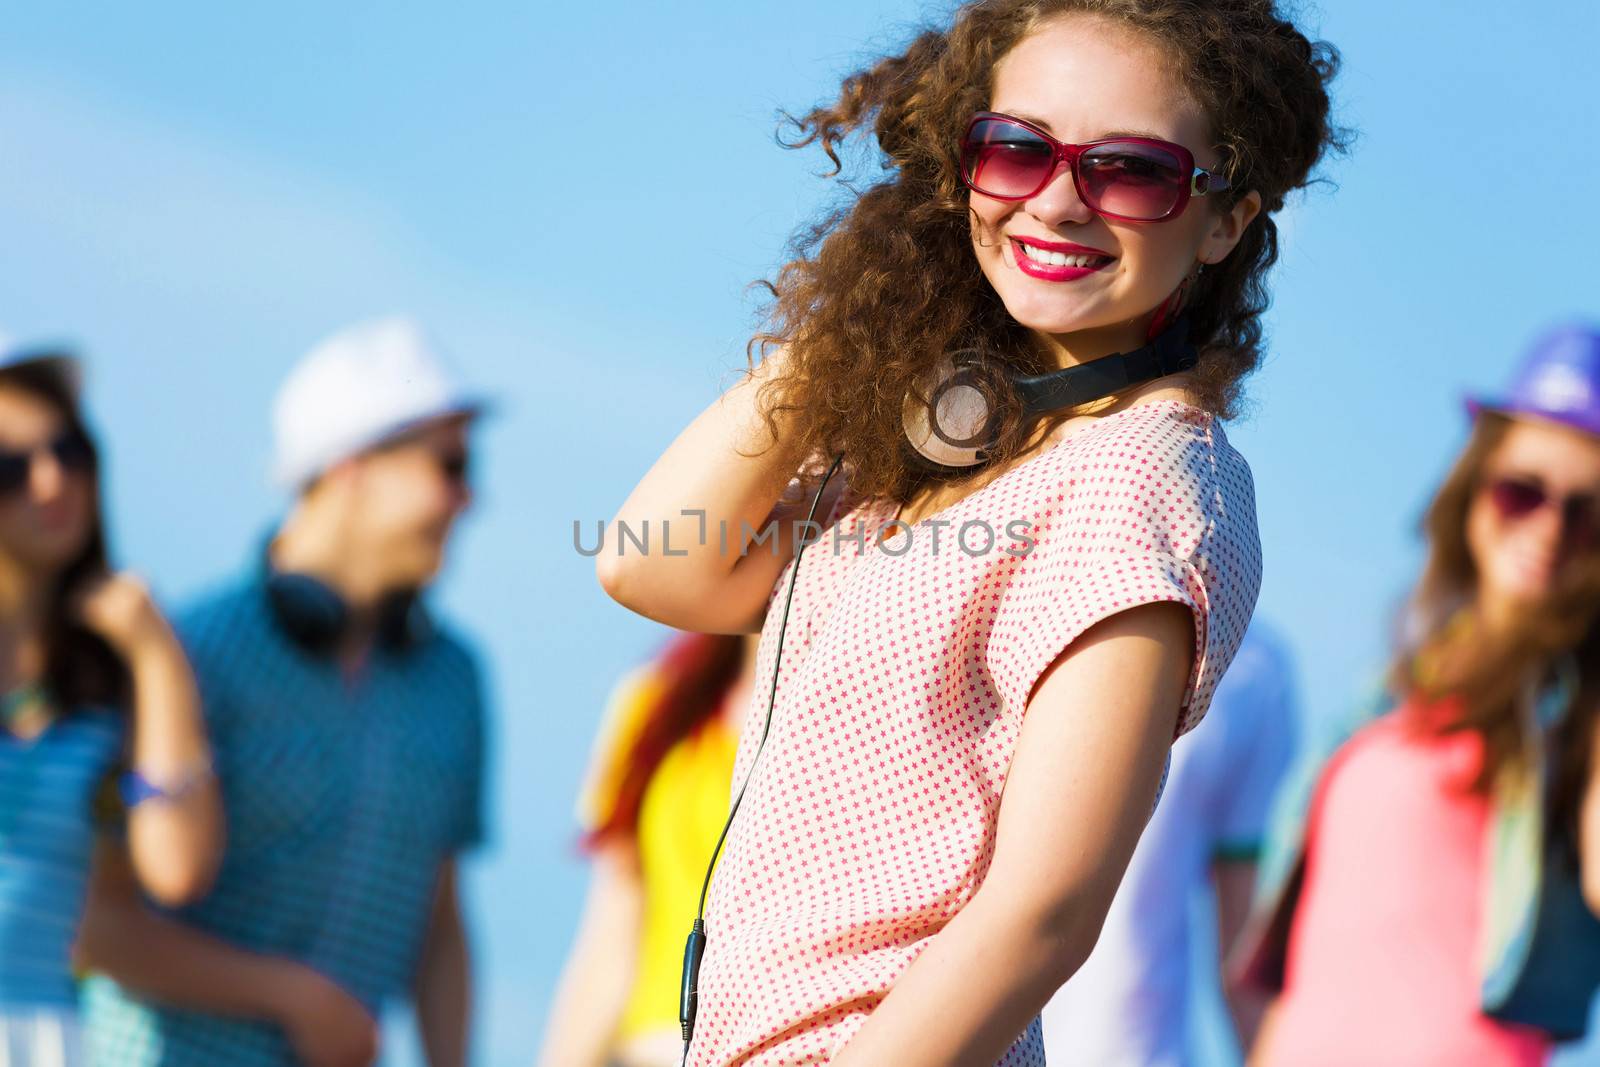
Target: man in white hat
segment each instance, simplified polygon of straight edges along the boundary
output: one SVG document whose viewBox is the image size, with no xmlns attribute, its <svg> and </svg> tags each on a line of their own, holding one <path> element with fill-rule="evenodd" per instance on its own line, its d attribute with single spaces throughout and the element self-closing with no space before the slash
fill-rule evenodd
<svg viewBox="0 0 1600 1067">
<path fill-rule="evenodd" d="M 197 673 L 224 793 L 229 840 L 217 886 L 201 903 L 162 916 L 139 901 L 120 863 L 101 865 L 83 938 L 84 956 L 103 975 L 89 982 L 85 1013 L 96 1062 L 132 1067 L 341 1067 L 370 1063 L 376 1056 L 378 1016 L 387 1003 L 411 997 L 431 1067 L 464 1063 L 469 1010 L 468 953 L 456 890 L 456 856 L 482 838 L 483 713 L 479 672 L 471 653 L 424 612 L 420 595 L 437 573 L 453 523 L 468 503 L 468 431 L 481 406 L 456 386 L 423 331 L 405 319 L 354 326 L 316 347 L 291 373 L 275 402 L 275 478 L 296 495 L 289 514 L 242 577 L 196 604 L 178 623 Z"/>
</svg>

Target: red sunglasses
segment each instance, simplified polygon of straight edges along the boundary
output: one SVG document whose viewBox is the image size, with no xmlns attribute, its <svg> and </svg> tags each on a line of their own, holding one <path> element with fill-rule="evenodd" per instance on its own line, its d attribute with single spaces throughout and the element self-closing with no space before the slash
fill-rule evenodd
<svg viewBox="0 0 1600 1067">
<path fill-rule="evenodd" d="M 1582 547 L 1592 547 L 1597 541 L 1596 498 L 1590 494 L 1575 494 L 1558 497 L 1550 493 L 1539 480 L 1523 476 L 1503 476 L 1486 482 L 1485 491 L 1496 510 L 1504 519 L 1512 521 L 1523 519 L 1548 506 L 1558 508 L 1561 518 L 1563 538 Z"/>
<path fill-rule="evenodd" d="M 1191 151 L 1175 143 L 1140 137 L 1111 138 L 1082 144 L 1064 144 L 1029 122 L 999 113 L 980 112 L 973 118 L 961 142 L 961 170 L 964 183 L 974 191 L 994 199 L 1020 201 L 1036 196 L 1050 181 L 1061 162 L 1066 161 L 1080 199 L 1098 214 L 1125 222 L 1166 221 L 1181 214 L 1191 197 L 1229 189 L 1227 177 L 1196 167 Z"/>
</svg>

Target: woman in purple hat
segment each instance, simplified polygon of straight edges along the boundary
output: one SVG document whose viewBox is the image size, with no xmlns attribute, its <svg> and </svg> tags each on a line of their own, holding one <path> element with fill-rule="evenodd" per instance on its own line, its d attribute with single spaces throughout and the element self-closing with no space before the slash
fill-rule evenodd
<svg viewBox="0 0 1600 1067">
<path fill-rule="evenodd" d="M 1283 987 L 1250 1060 L 1254 1067 L 1341 1065 L 1530 1065 L 1544 1063 L 1553 1041 L 1582 1034 L 1600 964 L 1600 790 L 1592 786 L 1600 683 L 1600 327 L 1573 325 L 1540 340 L 1504 400 L 1471 403 L 1472 434 L 1425 514 L 1428 557 L 1412 596 L 1383 692 L 1344 741 L 1283 805 L 1289 827 L 1266 860 L 1253 946 L 1241 961 L 1245 974 Z"/>
<path fill-rule="evenodd" d="M 0 1067 L 70 1067 L 81 1062 L 72 956 L 97 829 L 125 835 L 141 884 L 161 904 L 178 904 L 204 891 L 220 852 L 221 815 L 193 678 L 176 638 L 138 580 L 108 571 L 98 496 L 98 455 L 76 403 L 77 364 L 66 356 L 10 349 L 0 341 Z"/>
</svg>

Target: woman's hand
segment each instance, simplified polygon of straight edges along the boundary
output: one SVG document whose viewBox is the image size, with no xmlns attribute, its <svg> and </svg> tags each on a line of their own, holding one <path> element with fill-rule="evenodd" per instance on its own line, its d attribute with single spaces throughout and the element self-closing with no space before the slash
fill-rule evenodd
<svg viewBox="0 0 1600 1067">
<path fill-rule="evenodd" d="M 761 388 L 783 371 L 784 353 L 779 349 L 704 410 L 663 452 L 606 526 L 595 560 L 595 572 L 607 594 L 624 607 L 669 626 L 708 633 L 746 633 L 760 629 L 774 582 L 795 552 L 792 522 L 777 522 L 774 537 L 761 541 L 793 471 L 793 458 L 782 444 L 786 415 L 778 421 L 779 441 L 774 441 L 758 404 Z"/>
<path fill-rule="evenodd" d="M 126 661 L 131 662 L 147 650 L 156 649 L 170 652 L 177 644 L 164 617 L 156 606 L 144 581 L 135 575 L 125 571 L 92 578 L 74 594 L 70 610 L 85 627 L 103 639 Z"/>
<path fill-rule="evenodd" d="M 198 898 L 208 888 L 219 863 L 223 837 L 221 801 L 214 777 L 195 678 L 182 646 L 142 580 L 126 571 L 94 577 L 74 593 L 70 608 L 83 625 L 102 638 L 126 664 L 132 684 L 132 717 L 131 770 L 170 795 L 140 802 L 128 813 L 128 840 L 133 865 L 146 892 L 166 906 L 177 906 Z"/>
</svg>

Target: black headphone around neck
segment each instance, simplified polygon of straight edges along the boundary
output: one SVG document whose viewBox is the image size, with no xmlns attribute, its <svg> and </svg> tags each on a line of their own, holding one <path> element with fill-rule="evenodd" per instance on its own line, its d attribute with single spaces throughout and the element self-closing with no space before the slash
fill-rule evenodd
<svg viewBox="0 0 1600 1067">
<path fill-rule="evenodd" d="M 932 371 L 927 388 L 908 392 L 902 407 L 903 427 L 914 456 L 925 465 L 942 470 L 969 469 L 990 461 L 1001 442 L 1017 439 L 1041 417 L 1054 411 L 1093 402 L 1131 387 L 1195 367 L 1199 354 L 1189 338 L 1189 319 L 1183 315 L 1140 348 L 1099 358 L 1083 364 L 1031 376 L 1017 374 L 977 350 L 965 349 L 946 356 Z M 1007 411 L 1021 412 L 1012 426 L 1005 426 Z"/>
<path fill-rule="evenodd" d="M 270 538 L 261 555 L 262 583 L 273 617 L 282 632 L 297 645 L 315 656 L 329 656 L 335 652 L 351 624 L 351 609 L 341 595 L 327 583 L 309 574 L 277 570 L 270 559 Z M 378 606 L 376 636 L 378 645 L 388 651 L 399 653 L 410 652 L 432 634 L 433 628 L 417 589 L 399 589 L 384 595 Z"/>
</svg>

